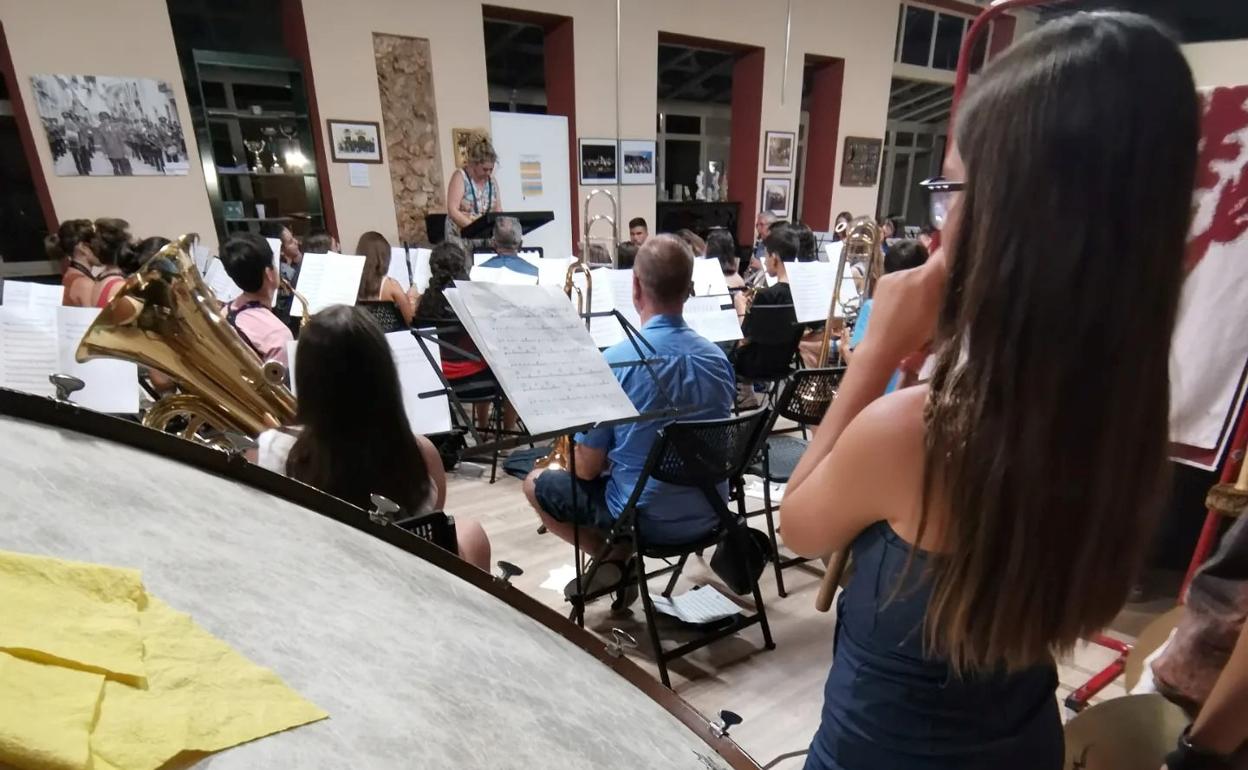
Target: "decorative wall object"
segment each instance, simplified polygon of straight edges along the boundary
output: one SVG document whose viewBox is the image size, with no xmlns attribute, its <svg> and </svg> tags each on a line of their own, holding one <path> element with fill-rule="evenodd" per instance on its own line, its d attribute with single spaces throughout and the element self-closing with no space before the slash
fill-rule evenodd
<svg viewBox="0 0 1248 770">
<path fill-rule="evenodd" d="M 467 142 L 474 132 L 474 129 L 462 128 L 452 128 L 452 140 L 454 149 L 455 161 L 456 168 L 463 168 L 467 162 Z"/>
<path fill-rule="evenodd" d="M 764 164 L 764 171 L 768 173 L 787 173 L 793 170 L 795 147 L 795 134 L 791 132 L 769 131 L 766 134 Z"/>
<path fill-rule="evenodd" d="M 187 175 L 188 171 L 187 148 L 172 88 L 167 82 L 144 78 L 50 74 L 31 76 L 32 88 L 53 159 L 53 169 L 57 176 Z"/>
<path fill-rule="evenodd" d="M 581 138 L 579 144 L 580 184 L 616 184 L 618 180 L 618 146 L 616 140 L 588 139 Z"/>
<path fill-rule="evenodd" d="M 621 178 L 621 184 L 628 185 L 653 185 L 656 181 L 656 142 L 652 140 L 620 140 L 620 154 L 623 166 Z"/>
<path fill-rule="evenodd" d="M 445 212 L 445 186 L 443 180 L 429 41 L 424 39 L 374 33 L 373 40 L 389 168 L 392 184 L 400 239 L 410 243 L 425 243 L 429 241 L 424 217 L 431 212 Z"/>
<path fill-rule="evenodd" d="M 331 119 L 327 121 L 330 139 L 331 157 L 332 162 L 371 163 L 381 164 L 383 158 L 381 146 L 380 127 L 377 122 L 365 121 L 347 121 Z"/>
<path fill-rule="evenodd" d="M 844 147 L 844 156 L 842 164 L 841 185 L 847 187 L 869 187 L 877 184 L 883 140 L 858 137 L 846 137 Z"/>
<path fill-rule="evenodd" d="M 787 219 L 790 213 L 791 187 L 792 181 L 787 178 L 763 178 L 761 199 L 763 203 L 761 208 L 783 219 Z"/>
</svg>

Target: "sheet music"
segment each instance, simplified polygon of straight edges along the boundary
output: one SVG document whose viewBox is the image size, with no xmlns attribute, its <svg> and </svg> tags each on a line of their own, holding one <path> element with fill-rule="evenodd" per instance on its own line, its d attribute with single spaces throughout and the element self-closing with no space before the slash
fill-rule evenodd
<svg viewBox="0 0 1248 770">
<path fill-rule="evenodd" d="M 212 260 L 203 276 L 205 282 L 213 292 L 217 299 L 223 304 L 228 304 L 242 294 L 242 290 L 238 287 L 226 272 L 222 261 L 218 258 Z"/>
<path fill-rule="evenodd" d="M 844 241 L 838 241 L 825 244 L 823 249 L 826 259 L 820 261 L 826 261 L 836 266 L 840 261 L 844 246 Z"/>
<path fill-rule="evenodd" d="M 365 257 L 354 255 L 345 255 L 331 252 L 326 254 L 309 254 L 304 256 L 296 288 L 307 300 L 310 313 L 314 314 L 327 307 L 338 304 L 352 305 L 356 303 Z M 292 308 L 292 315 L 298 317 L 303 315 L 303 306 L 296 302 Z"/>
<path fill-rule="evenodd" d="M 33 309 L 38 308 L 59 307 L 62 302 L 64 290 L 60 285 L 51 285 L 29 282 L 10 280 L 4 280 L 3 285 L 3 295 L 1 304 L 12 307 Z"/>
<path fill-rule="evenodd" d="M 695 297 L 705 296 L 728 295 L 729 291 L 719 260 L 715 258 L 695 258 L 692 278 Z"/>
<path fill-rule="evenodd" d="M 408 262 L 408 253 L 407 249 L 400 247 L 392 247 L 391 252 L 391 258 L 389 268 L 387 275 L 398 283 L 404 291 L 408 290 L 412 283 L 412 279 Z"/>
<path fill-rule="evenodd" d="M 730 297 L 708 296 L 710 297 L 693 297 L 687 300 L 684 310 L 684 319 L 688 326 L 711 342 L 728 342 L 742 339 L 740 323 Z"/>
<path fill-rule="evenodd" d="M 490 268 L 475 266 L 470 270 L 470 281 L 477 282 L 510 285 L 535 286 L 538 281 L 536 277 L 505 268 Z"/>
<path fill-rule="evenodd" d="M 530 250 L 520 250 L 517 254 L 521 258 L 535 266 L 539 266 L 543 259 L 538 251 Z M 473 267 L 479 266 L 497 255 L 496 253 L 473 253 Z"/>
<path fill-rule="evenodd" d="M 703 624 L 718 621 L 741 613 L 742 609 L 712 586 L 704 585 L 669 598 L 660 595 L 650 594 L 655 610 L 692 624 Z"/>
<path fill-rule="evenodd" d="M 565 283 L 567 268 L 575 259 L 571 258 L 560 259 L 555 258 L 538 259 L 538 284 L 554 286 L 562 288 Z"/>
<path fill-rule="evenodd" d="M 276 259 L 280 261 L 280 255 L 282 246 L 280 238 L 270 238 L 266 237 L 265 240 L 269 244 L 271 251 Z"/>
<path fill-rule="evenodd" d="M 419 293 L 424 293 L 427 289 L 431 277 L 430 260 L 432 249 L 418 247 L 411 249 L 411 264 L 414 275 L 413 279 Z"/>
<path fill-rule="evenodd" d="M 612 271 L 611 280 L 611 285 L 614 309 L 621 313 L 632 326 L 639 330 L 641 325 L 639 315 L 634 306 L 632 295 L 633 269 L 617 270 Z"/>
<path fill-rule="evenodd" d="M 202 277 L 207 268 L 209 259 L 211 258 L 210 250 L 197 239 L 192 243 L 191 250 L 191 256 Z"/>
<path fill-rule="evenodd" d="M 292 339 L 286 343 L 287 360 L 290 389 L 292 394 L 297 398 L 296 380 L 295 373 L 296 371 L 297 341 Z"/>
<path fill-rule="evenodd" d="M 827 316 L 835 282 L 836 264 L 820 262 L 794 262 L 785 264 L 789 279 L 796 319 L 800 323 L 808 323 L 824 320 Z M 837 310 L 839 318 L 840 310 L 838 306 Z"/>
<path fill-rule="evenodd" d="M 139 410 L 138 368 L 135 363 L 118 359 L 96 359 L 80 364 L 74 359 L 77 349 L 83 337 L 100 312 L 99 308 L 59 307 L 57 311 L 59 373 L 71 375 L 83 380 L 85 387 L 70 396 L 73 402 L 98 412 L 120 414 L 137 414 Z"/>
<path fill-rule="evenodd" d="M 423 351 L 421 344 L 410 331 L 399 331 L 386 334 L 398 372 L 403 396 L 405 411 L 413 431 L 423 435 L 446 432 L 451 430 L 451 420 L 448 397 L 444 393 L 438 396 L 421 399 L 418 394 L 443 389 L 444 385 Z M 440 368 L 440 347 L 430 342 L 427 347 Z"/>
<path fill-rule="evenodd" d="M 539 434 L 591 423 L 637 416 L 637 411 L 627 397 L 567 299 L 557 288 L 537 286 L 505 286 L 487 283 L 457 282 L 455 289 L 447 292 L 448 300 L 497 377 L 509 399 L 531 432 Z"/>
<path fill-rule="evenodd" d="M 0 386 L 42 396 L 54 396 L 55 389 L 49 380 L 50 375 L 56 373 L 59 367 L 57 323 L 56 311 L 52 308 L 31 308 L 0 305 Z"/>
<path fill-rule="evenodd" d="M 609 312 L 615 309 L 614 292 L 614 284 L 617 279 L 616 271 L 608 268 L 592 269 L 590 274 L 592 288 L 590 312 Z M 591 318 L 590 332 L 596 346 L 602 349 L 613 346 L 627 338 L 622 326 L 614 316 Z M 586 276 L 582 273 L 575 273 L 573 279 L 573 287 L 585 292 Z M 575 305 L 577 296 L 575 292 L 569 300 Z"/>
</svg>

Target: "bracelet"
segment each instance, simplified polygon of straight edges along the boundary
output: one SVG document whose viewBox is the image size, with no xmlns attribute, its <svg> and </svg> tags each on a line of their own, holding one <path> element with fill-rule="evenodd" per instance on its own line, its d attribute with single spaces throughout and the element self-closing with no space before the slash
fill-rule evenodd
<svg viewBox="0 0 1248 770">
<path fill-rule="evenodd" d="M 1165 757 L 1165 764 L 1168 770 L 1229 770 L 1230 766 L 1228 758 L 1217 754 L 1196 748 L 1191 742 L 1189 734 L 1191 729 L 1190 724 L 1179 737 L 1176 748 Z"/>
</svg>

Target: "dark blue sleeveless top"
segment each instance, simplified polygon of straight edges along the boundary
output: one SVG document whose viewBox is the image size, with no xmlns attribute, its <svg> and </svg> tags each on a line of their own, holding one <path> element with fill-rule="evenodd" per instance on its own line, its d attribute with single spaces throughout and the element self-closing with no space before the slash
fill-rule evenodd
<svg viewBox="0 0 1248 770">
<path fill-rule="evenodd" d="M 810 749 L 806 770 L 981 770 L 1060 770 L 1063 765 L 1063 738 L 1055 693 L 1058 682 L 1055 664 L 1045 664 L 1010 675 L 1002 673 L 955 679 L 945 661 L 923 655 L 922 626 L 931 591 L 925 578 L 926 552 L 916 551 L 903 589 L 894 597 L 894 586 L 903 573 L 912 548 L 883 521 L 864 531 L 852 545 L 854 573 L 839 601 L 833 666 L 826 682 L 821 724 Z"/>
</svg>

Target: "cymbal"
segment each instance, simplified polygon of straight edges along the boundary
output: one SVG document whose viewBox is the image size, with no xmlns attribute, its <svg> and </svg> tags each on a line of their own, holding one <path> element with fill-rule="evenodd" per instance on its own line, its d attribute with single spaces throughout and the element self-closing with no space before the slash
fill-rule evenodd
<svg viewBox="0 0 1248 770">
<path fill-rule="evenodd" d="M 1125 685 L 1128 692 L 1138 683 L 1142 675 L 1145 659 L 1166 642 L 1170 634 L 1177 626 L 1184 613 L 1183 606 L 1177 606 L 1158 617 L 1143 629 L 1128 655 L 1125 664 Z"/>
<path fill-rule="evenodd" d="M 1089 708 L 1072 719 L 1065 727 L 1066 756 L 1064 770 L 1158 770 L 1189 720 L 1183 711 L 1160 695 L 1154 693 L 1115 698 Z"/>
</svg>

